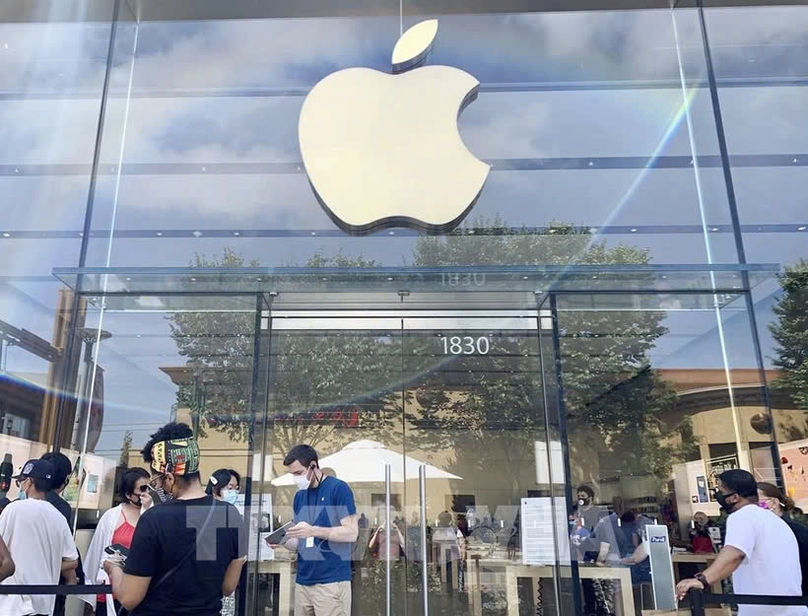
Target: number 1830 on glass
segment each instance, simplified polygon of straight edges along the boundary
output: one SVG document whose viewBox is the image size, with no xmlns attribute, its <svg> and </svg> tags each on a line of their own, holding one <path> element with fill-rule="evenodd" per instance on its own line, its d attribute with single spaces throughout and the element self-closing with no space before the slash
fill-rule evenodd
<svg viewBox="0 0 808 616">
<path fill-rule="evenodd" d="M 490 350 L 490 341 L 488 337 L 484 336 L 479 337 L 467 336 L 442 336 L 443 350 L 444 355 L 487 355 Z"/>
</svg>

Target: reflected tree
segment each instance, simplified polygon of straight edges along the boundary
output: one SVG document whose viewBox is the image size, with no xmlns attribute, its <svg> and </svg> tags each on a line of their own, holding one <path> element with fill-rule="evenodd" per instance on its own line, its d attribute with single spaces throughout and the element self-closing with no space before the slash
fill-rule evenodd
<svg viewBox="0 0 808 616">
<path fill-rule="evenodd" d="M 285 332 L 273 338 L 270 389 L 271 451 L 283 452 L 300 442 L 328 446 L 327 454 L 358 438 L 375 438 L 391 448 L 400 442 L 402 413 L 413 430 L 407 433 L 408 446 L 426 451 L 452 449 L 475 461 L 480 470 L 498 468 L 516 492 L 525 461 L 533 458 L 534 444 L 544 433 L 543 399 L 535 338 L 506 334 L 493 341 L 485 369 L 475 371 L 475 357 L 447 358 L 435 352 L 435 339 L 404 338 L 382 331 L 324 332 Z M 569 428 L 574 448 L 612 452 L 627 474 L 651 474 L 666 482 L 672 465 L 682 457 L 684 448 L 694 446 L 681 435 L 693 435 L 684 425 L 670 426 L 667 420 L 676 401 L 675 391 L 653 371 L 648 354 L 666 331 L 663 311 L 629 310 L 616 311 L 567 311 L 560 332 Z M 234 441 L 250 437 L 249 397 L 251 389 L 254 313 L 177 313 L 171 317 L 172 334 L 181 354 L 187 358 L 188 383 L 180 387 L 178 403 L 192 410 L 202 432 L 206 427 L 227 432 Z M 554 222 L 546 233 L 516 232 L 499 219 L 481 221 L 446 237 L 421 236 L 415 245 L 411 264 L 417 267 L 526 264 L 648 264 L 648 250 L 621 244 L 610 246 L 579 227 Z M 365 258 L 318 252 L 303 265 L 307 267 L 374 268 L 378 263 Z M 193 267 L 245 267 L 244 258 L 227 249 L 220 258 L 196 257 Z M 446 382 L 440 372 L 453 367 L 446 362 L 455 362 L 454 373 L 479 375 L 480 382 Z M 409 363 L 401 364 L 402 347 Z"/>
<path fill-rule="evenodd" d="M 387 446 L 395 444 L 390 440 L 400 432 L 391 429 L 400 412 L 400 390 L 391 389 L 400 380 L 400 339 L 385 332 L 364 331 L 347 333 L 304 331 L 277 333 L 271 344 L 269 403 L 269 452 L 284 452 L 303 441 L 315 447 L 328 442 L 329 454 L 362 434 L 362 438 L 383 438 Z M 169 317 L 171 333 L 180 354 L 186 358 L 185 376 L 178 389 L 178 405 L 191 410 L 197 434 L 204 437 L 209 428 L 225 433 L 234 441 L 248 441 L 255 429 L 250 412 L 254 350 L 255 315 L 253 310 L 224 312 L 201 310 L 197 312 L 176 312 Z M 256 260 L 247 264 L 242 256 L 226 248 L 220 257 L 197 255 L 190 266 L 201 268 L 231 268 L 258 267 Z M 359 257 L 353 258 L 340 254 L 328 256 L 318 252 L 305 263 L 303 267 L 375 267 L 375 262 Z M 187 288 L 194 289 L 188 280 Z"/>
<path fill-rule="evenodd" d="M 778 320 L 769 326 L 777 345 L 772 363 L 779 369 L 779 376 L 771 385 L 787 392 L 799 409 L 808 411 L 808 261 L 800 260 L 796 265 L 787 268 L 778 278 L 784 293 L 774 309 Z"/>
<path fill-rule="evenodd" d="M 664 312 L 643 310 L 603 311 L 575 310 L 564 313 L 560 335 L 568 425 L 572 446 L 580 451 L 606 451 L 619 460 L 625 474 L 652 474 L 659 478 L 660 492 L 673 464 L 683 457 L 683 425 L 669 426 L 667 420 L 677 400 L 675 391 L 650 368 L 649 352 L 667 331 L 663 324 Z M 498 468 L 517 493 L 524 460 L 533 460 L 535 440 L 543 439 L 545 427 L 538 360 L 523 339 L 505 336 L 498 340 L 487 360 L 486 374 L 461 392 L 433 401 L 409 414 L 408 419 L 427 438 L 440 441 L 440 447 L 454 447 L 464 459 L 477 458 L 480 468 Z M 439 266 L 555 264 L 648 264 L 648 250 L 621 244 L 609 247 L 605 241 L 596 241 L 588 230 L 553 222 L 544 233 L 511 233 L 501 220 L 475 222 L 473 238 L 467 229 L 447 238 L 421 237 L 415 249 L 415 266 Z"/>
<path fill-rule="evenodd" d="M 211 310 L 204 310 L 205 298 L 200 296 L 200 311 L 173 312 L 168 318 L 171 334 L 180 355 L 186 358 L 185 372 L 178 389 L 177 400 L 178 407 L 190 409 L 196 434 L 203 438 L 209 428 L 224 432 L 234 441 L 247 441 L 251 434 L 250 402 L 254 348 L 255 310 L 220 311 L 220 305 L 211 302 Z M 245 263 L 244 257 L 225 247 L 221 257 L 197 255 L 189 266 L 199 268 L 229 268 L 258 267 L 257 261 Z M 189 291 L 195 287 L 189 279 L 184 285 Z"/>
<path fill-rule="evenodd" d="M 124 434 L 118 465 L 125 468 L 128 467 L 130 457 L 130 453 L 133 443 L 133 430 L 126 430 Z"/>
</svg>

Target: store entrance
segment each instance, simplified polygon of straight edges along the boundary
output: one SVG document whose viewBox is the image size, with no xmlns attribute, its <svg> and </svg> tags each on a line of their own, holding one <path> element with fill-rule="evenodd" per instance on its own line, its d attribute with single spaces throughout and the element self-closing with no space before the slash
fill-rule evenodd
<svg viewBox="0 0 808 616">
<path fill-rule="evenodd" d="M 202 475 L 209 478 L 217 469 L 234 469 L 241 477 L 239 503 L 250 529 L 249 562 L 236 601 L 238 615 L 291 614 L 295 566 L 287 554 L 273 555 L 263 548 L 262 535 L 291 517 L 292 484 L 283 475 L 283 456 L 297 442 L 315 445 L 326 471 L 351 483 L 362 518 L 362 533 L 352 556 L 355 614 L 461 614 L 488 615 L 612 613 L 630 615 L 653 604 L 648 559 L 639 551 L 648 524 L 664 524 L 678 552 L 672 559 L 675 575 L 688 575 L 687 564 L 707 565 L 709 555 L 685 555 L 692 521 L 699 512 L 717 520 L 718 508 L 707 489 L 717 471 L 730 465 L 750 469 L 762 480 L 777 483 L 779 455 L 766 423 L 765 376 L 757 363 L 748 291 L 736 288 L 748 279 L 752 286 L 770 274 L 763 265 L 743 269 L 667 266 L 612 268 L 543 267 L 462 272 L 398 268 L 354 270 L 180 269 L 175 272 L 66 270 L 59 273 L 87 302 L 79 331 L 94 342 L 81 382 L 97 384 L 85 398 L 104 397 L 104 423 L 84 399 L 76 416 L 62 420 L 93 476 L 109 476 L 117 459 L 130 466 L 142 465 L 139 448 L 155 428 L 174 420 L 193 426 L 203 454 Z M 80 533 L 110 507 L 112 482 L 94 479 L 78 503 Z M 379 526 L 391 541 L 371 541 Z"/>
<path fill-rule="evenodd" d="M 290 519 L 295 488 L 280 463 L 286 451 L 299 442 L 315 446 L 324 472 L 350 484 L 360 518 L 360 534 L 353 553 L 353 614 L 442 615 L 518 614 L 519 606 L 532 605 L 531 613 L 574 614 L 566 587 L 570 580 L 560 434 L 555 406 L 547 401 L 544 372 L 553 373 L 551 336 L 542 336 L 538 312 L 294 313 L 270 313 L 268 408 L 265 449 L 264 491 L 271 495 L 273 526 Z M 275 613 L 290 614 L 293 606 L 293 566 L 289 553 L 278 553 L 273 561 L 259 563 L 259 572 L 274 573 L 275 585 L 256 595 L 258 614 L 269 604 Z"/>
</svg>

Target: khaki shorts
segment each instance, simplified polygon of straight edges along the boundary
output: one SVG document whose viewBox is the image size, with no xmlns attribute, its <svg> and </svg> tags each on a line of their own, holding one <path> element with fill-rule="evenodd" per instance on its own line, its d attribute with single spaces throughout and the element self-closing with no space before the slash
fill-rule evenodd
<svg viewBox="0 0 808 616">
<path fill-rule="evenodd" d="M 311 585 L 307 586 L 296 584 L 295 589 L 295 616 L 350 616 L 351 610 L 351 583 L 346 581 L 332 583 Z"/>
</svg>

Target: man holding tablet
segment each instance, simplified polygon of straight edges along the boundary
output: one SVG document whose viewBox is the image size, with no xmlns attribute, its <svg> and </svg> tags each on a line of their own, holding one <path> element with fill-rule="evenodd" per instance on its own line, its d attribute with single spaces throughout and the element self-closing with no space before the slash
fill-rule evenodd
<svg viewBox="0 0 808 616">
<path fill-rule="evenodd" d="M 287 549 L 298 553 L 298 562 L 295 595 L 295 616 L 351 616 L 351 567 L 352 545 L 358 537 L 358 525 L 354 496 L 348 484 L 332 476 L 325 475 L 319 468 L 317 452 L 310 446 L 301 444 L 293 447 L 284 460 L 284 465 L 299 488 L 293 503 L 294 525 L 286 529 L 281 545 Z"/>
</svg>

